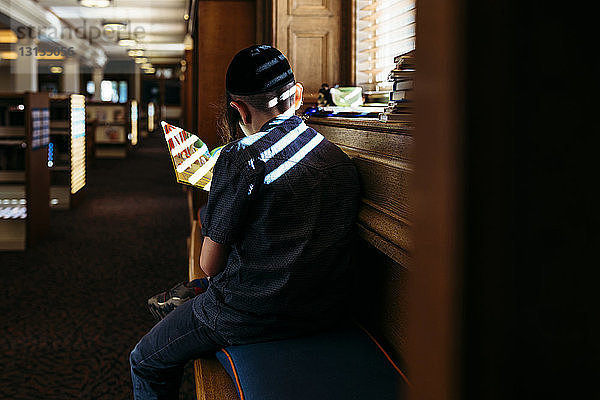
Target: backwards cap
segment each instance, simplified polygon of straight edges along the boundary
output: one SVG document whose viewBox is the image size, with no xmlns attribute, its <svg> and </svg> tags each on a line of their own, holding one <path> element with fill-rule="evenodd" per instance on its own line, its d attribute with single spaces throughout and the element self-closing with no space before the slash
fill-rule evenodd
<svg viewBox="0 0 600 400">
<path fill-rule="evenodd" d="M 226 76 L 226 89 L 230 94 L 237 95 L 253 95 L 275 90 L 288 84 L 294 82 L 294 76 L 289 63 L 283 54 L 277 49 L 267 45 L 254 45 L 238 52 L 232 60 L 228 68 Z"/>
</svg>

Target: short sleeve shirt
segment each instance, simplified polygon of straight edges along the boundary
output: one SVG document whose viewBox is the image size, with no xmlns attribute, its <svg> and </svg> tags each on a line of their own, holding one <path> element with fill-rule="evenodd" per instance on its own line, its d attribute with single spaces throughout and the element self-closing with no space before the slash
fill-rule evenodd
<svg viewBox="0 0 600 400">
<path fill-rule="evenodd" d="M 338 148 L 296 116 L 286 117 L 280 116 L 268 122 L 258 133 L 231 143 L 224 147 L 214 168 L 209 197 L 202 223 L 202 233 L 218 243 L 230 245 L 231 250 L 224 271 L 212 278 L 208 291 L 194 299 L 194 310 L 198 318 L 218 332 L 232 344 L 278 339 L 312 331 L 325 324 L 338 313 L 346 292 L 349 264 L 349 248 L 359 202 L 359 185 L 357 172 L 351 160 Z"/>
</svg>

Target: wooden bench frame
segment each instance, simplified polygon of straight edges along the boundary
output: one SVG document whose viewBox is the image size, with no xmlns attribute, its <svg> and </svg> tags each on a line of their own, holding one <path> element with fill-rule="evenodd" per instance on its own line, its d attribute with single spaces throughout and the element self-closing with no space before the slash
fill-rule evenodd
<svg viewBox="0 0 600 400">
<path fill-rule="evenodd" d="M 220 399 L 225 400 L 237 400 L 238 398 L 234 384 L 230 377 L 215 357 L 206 357 L 194 361 L 196 392 L 197 399 L 202 400 Z M 199 259 L 202 246 L 203 237 L 201 233 L 201 224 L 199 220 L 192 219 L 191 224 L 191 234 L 189 240 L 189 280 L 207 277 L 199 266 Z M 188 198 L 194 195 L 189 191 Z"/>
</svg>

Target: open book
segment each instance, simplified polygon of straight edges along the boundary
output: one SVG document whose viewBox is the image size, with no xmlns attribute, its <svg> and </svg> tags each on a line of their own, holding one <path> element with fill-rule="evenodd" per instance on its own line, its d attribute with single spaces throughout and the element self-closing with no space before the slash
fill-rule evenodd
<svg viewBox="0 0 600 400">
<path fill-rule="evenodd" d="M 214 149 L 209 151 L 207 145 L 196 136 L 180 128 L 161 121 L 161 123 L 175 172 L 176 176 L 177 182 L 194 186 L 209 191 L 214 167 L 223 146 Z"/>
</svg>

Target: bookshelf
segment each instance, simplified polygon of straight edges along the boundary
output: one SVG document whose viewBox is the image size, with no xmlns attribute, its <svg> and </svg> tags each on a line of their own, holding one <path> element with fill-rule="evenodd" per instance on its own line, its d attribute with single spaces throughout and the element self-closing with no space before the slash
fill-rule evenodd
<svg viewBox="0 0 600 400">
<path fill-rule="evenodd" d="M 151 133 L 153 133 L 158 123 L 157 117 L 157 113 L 156 104 L 153 102 L 149 102 L 147 106 L 146 119 L 146 132 Z"/>
<path fill-rule="evenodd" d="M 23 250 L 40 240 L 49 229 L 49 190 L 50 178 L 48 166 L 49 122 L 49 102 L 47 93 L 0 93 L 0 251 Z"/>
<path fill-rule="evenodd" d="M 131 126 L 130 135 L 130 142 L 132 146 L 136 146 L 138 143 L 141 137 L 138 124 L 139 119 L 138 104 L 136 100 L 132 100 L 129 102 L 130 108 L 130 122 Z"/>
<path fill-rule="evenodd" d="M 149 134 L 148 129 L 148 105 L 144 106 L 144 104 L 140 102 L 138 105 L 138 133 L 142 139 L 147 138 Z"/>
<path fill-rule="evenodd" d="M 125 158 L 131 147 L 136 145 L 138 140 L 137 117 L 137 103 L 135 103 L 135 112 L 132 113 L 133 109 L 132 100 L 125 103 L 93 102 L 87 104 L 87 118 L 92 124 L 94 131 L 94 154 L 96 158 Z"/>
<path fill-rule="evenodd" d="M 70 95 L 58 95 L 50 98 L 50 141 L 48 151 L 48 165 L 51 177 L 50 198 L 50 205 L 52 209 L 68 209 L 75 206 L 82 200 L 86 181 L 86 138 L 85 115 L 85 96 L 74 94 Z"/>
</svg>

